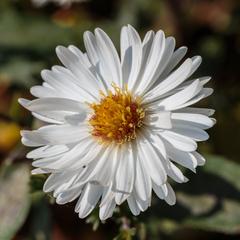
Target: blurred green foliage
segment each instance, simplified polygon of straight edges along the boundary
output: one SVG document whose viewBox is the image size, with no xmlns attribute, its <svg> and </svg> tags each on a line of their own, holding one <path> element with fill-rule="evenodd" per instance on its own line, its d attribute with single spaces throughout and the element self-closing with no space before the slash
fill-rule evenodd
<svg viewBox="0 0 240 240">
<path fill-rule="evenodd" d="M 18 240 L 39 239 L 67 240 L 78 239 L 123 239 L 149 239 L 153 240 L 166 239 L 240 239 L 240 167 L 239 150 L 240 128 L 240 70 L 239 66 L 240 48 L 240 2 L 236 0 L 94 0 L 62 8 L 53 4 L 49 4 L 41 8 L 34 7 L 30 0 L 0 0 L 0 155 L 0 240 L 14 239 Z M 17 98 L 21 96 L 32 98 L 29 94 L 29 87 L 41 82 L 39 71 L 59 63 L 54 52 L 55 46 L 74 44 L 84 50 L 82 36 L 84 31 L 102 27 L 111 37 L 116 45 L 119 46 L 119 32 L 122 24 L 133 24 L 142 36 L 150 29 L 156 30 L 163 29 L 167 35 L 175 35 L 178 46 L 186 44 L 189 48 L 189 56 L 196 54 L 202 55 L 204 61 L 197 74 L 214 76 L 210 84 L 216 91 L 208 100 L 202 102 L 201 106 L 210 106 L 216 110 L 217 125 L 210 132 L 211 140 L 200 145 L 200 151 L 206 154 L 207 164 L 199 170 L 197 175 L 187 172 L 190 182 L 182 185 L 176 184 L 177 204 L 172 208 L 154 197 L 151 209 L 137 217 L 132 217 L 126 206 L 122 206 L 115 213 L 113 218 L 104 223 L 99 222 L 96 210 L 86 221 L 78 219 L 73 210 L 74 204 L 63 206 L 56 206 L 52 198 L 43 194 L 41 190 L 45 178 L 41 176 L 29 176 L 30 161 L 25 159 L 19 144 L 19 129 L 38 126 L 39 122 L 33 121 L 32 116 L 18 105 Z"/>
</svg>

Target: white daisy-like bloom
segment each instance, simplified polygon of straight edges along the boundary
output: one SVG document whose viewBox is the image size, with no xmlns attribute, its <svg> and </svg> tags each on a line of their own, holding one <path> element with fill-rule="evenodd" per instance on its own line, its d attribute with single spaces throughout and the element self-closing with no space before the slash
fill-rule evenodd
<svg viewBox="0 0 240 240">
<path fill-rule="evenodd" d="M 178 166 L 178 164 L 195 172 L 196 167 L 204 164 L 205 160 L 197 151 L 197 143 L 208 139 L 208 135 L 205 130 L 213 126 L 216 120 L 209 117 L 214 113 L 213 109 L 189 107 L 214 92 L 211 88 L 204 87 L 211 77 L 190 78 L 201 64 L 201 56 L 196 56 L 182 61 L 187 51 L 187 47 L 181 47 L 175 50 L 175 38 L 166 36 L 162 30 L 155 32 L 149 30 L 142 41 L 134 28 L 129 25 L 122 27 L 120 41 L 120 56 L 107 34 L 99 28 L 95 29 L 94 34 L 88 31 L 84 33 L 85 53 L 72 45 L 68 47 L 58 46 L 56 52 L 58 57 L 64 66 L 53 66 L 51 70 L 43 70 L 41 74 L 44 81 L 41 86 L 33 86 L 30 93 L 38 99 L 30 101 L 25 99 L 19 99 L 20 104 L 32 112 L 32 115 L 48 124 L 36 130 L 30 131 L 26 130 L 21 132 L 23 145 L 37 148 L 27 154 L 27 158 L 34 159 L 32 166 L 36 167 L 31 173 L 49 175 L 43 187 L 44 192 L 52 192 L 58 204 L 64 204 L 77 199 L 75 210 L 81 219 L 86 217 L 95 207 L 99 202 L 100 210 L 99 215 L 101 220 L 111 217 L 116 206 L 126 201 L 132 213 L 136 215 L 145 210 L 151 205 L 152 192 L 172 206 L 177 201 L 173 190 L 168 182 L 169 178 L 179 183 L 188 181 Z"/>
<path fill-rule="evenodd" d="M 57 4 L 61 6 L 69 6 L 75 2 L 84 2 L 88 0 L 32 0 L 33 3 L 37 6 L 42 6 L 50 2 L 56 3 Z"/>
</svg>

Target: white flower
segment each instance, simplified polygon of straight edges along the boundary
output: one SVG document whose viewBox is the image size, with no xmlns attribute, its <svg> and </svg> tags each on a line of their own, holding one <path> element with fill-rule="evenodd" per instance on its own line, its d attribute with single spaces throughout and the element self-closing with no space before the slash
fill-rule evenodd
<svg viewBox="0 0 240 240">
<path fill-rule="evenodd" d="M 41 6 L 46 4 L 50 2 L 52 2 L 62 6 L 70 6 L 72 3 L 77 2 L 83 2 L 88 0 L 32 0 L 33 3 L 37 6 Z"/>
<path fill-rule="evenodd" d="M 215 112 L 211 109 L 188 107 L 213 93 L 213 89 L 204 87 L 211 77 L 190 78 L 202 62 L 200 56 L 188 58 L 180 64 L 187 51 L 187 47 L 181 47 L 174 51 L 176 40 L 172 37 L 165 38 L 163 31 L 154 32 L 150 30 L 142 41 L 134 28 L 129 25 L 123 27 L 121 31 L 121 48 L 120 59 L 112 42 L 105 32 L 97 28 L 94 33 L 84 32 L 85 54 L 74 46 L 64 47 L 59 45 L 55 51 L 64 66 L 53 66 L 51 70 L 43 70 L 41 74 L 44 82 L 41 86 L 35 86 L 31 88 L 31 94 L 38 98 L 32 101 L 20 98 L 19 102 L 37 118 L 49 124 L 34 131 L 21 131 L 22 141 L 26 146 L 37 147 L 26 156 L 33 159 L 34 174 L 44 173 L 50 175 L 44 185 L 44 192 L 52 192 L 58 204 L 63 204 L 78 199 L 75 210 L 81 218 L 85 218 L 95 207 L 100 201 L 100 219 L 105 219 L 111 216 L 115 207 L 127 200 L 130 209 L 135 216 L 150 207 L 152 189 L 160 199 L 164 199 L 170 205 L 175 204 L 175 194 L 168 182 L 168 177 L 179 183 L 185 183 L 187 179 L 176 165 L 181 165 L 195 172 L 196 166 L 205 164 L 205 160 L 197 151 L 197 142 L 207 140 L 208 136 L 205 130 L 213 126 L 216 121 L 210 117 Z"/>
</svg>

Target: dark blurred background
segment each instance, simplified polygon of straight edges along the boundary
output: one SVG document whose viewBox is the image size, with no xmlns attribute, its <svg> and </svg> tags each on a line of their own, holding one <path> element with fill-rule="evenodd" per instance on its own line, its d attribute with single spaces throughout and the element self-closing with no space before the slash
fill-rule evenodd
<svg viewBox="0 0 240 240">
<path fill-rule="evenodd" d="M 37 8 L 30 0 L 0 0 L 0 7 L 0 198 L 0 240 L 14 239 L 19 240 L 78 240 L 98 240 L 113 239 L 117 240 L 146 239 L 155 240 L 182 239 L 186 240 L 214 239 L 219 240 L 240 239 L 240 89 L 240 0 L 235 0 L 93 0 L 61 6 L 53 2 Z M 74 212 L 74 203 L 61 206 L 54 204 L 54 199 L 49 195 L 44 195 L 41 191 L 45 176 L 30 176 L 31 162 L 24 157 L 27 150 L 20 143 L 19 129 L 37 128 L 41 124 L 32 118 L 30 114 L 18 105 L 17 100 L 20 97 L 32 98 L 29 92 L 29 87 L 41 82 L 39 72 L 43 69 L 59 63 L 55 54 L 55 46 L 74 44 L 84 50 L 82 35 L 84 31 L 100 27 L 104 29 L 118 47 L 121 25 L 131 23 L 139 32 L 142 37 L 149 30 L 163 29 L 168 36 L 173 35 L 177 41 L 177 46 L 186 45 L 189 49 L 188 56 L 199 55 L 203 56 L 203 62 L 197 74 L 199 76 L 212 75 L 212 80 L 209 85 L 215 89 L 214 94 L 199 105 L 216 109 L 217 124 L 209 132 L 211 137 L 208 142 L 200 144 L 200 150 L 207 159 L 206 165 L 198 169 L 196 175 L 186 171 L 186 175 L 191 179 L 188 183 L 181 185 L 173 185 L 177 193 L 177 205 L 170 207 L 160 200 L 153 198 L 152 207 L 138 217 L 133 217 L 125 205 L 121 206 L 110 220 L 102 223 L 98 219 L 98 209 L 86 220 L 80 220 Z"/>
</svg>

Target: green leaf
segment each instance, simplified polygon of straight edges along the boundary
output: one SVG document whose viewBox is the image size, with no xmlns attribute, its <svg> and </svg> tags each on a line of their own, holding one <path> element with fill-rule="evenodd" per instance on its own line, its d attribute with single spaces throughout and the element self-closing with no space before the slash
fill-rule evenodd
<svg viewBox="0 0 240 240">
<path fill-rule="evenodd" d="M 171 207 L 163 203 L 150 212 L 149 213 L 149 218 L 147 222 L 147 226 L 153 234 L 161 231 L 170 234 L 179 229 L 190 228 L 212 231 L 225 233 L 226 234 L 235 234 L 240 233 L 240 165 L 222 157 L 218 156 L 208 155 L 206 158 L 206 166 L 197 168 L 198 172 L 195 176 L 192 172 L 186 175 L 191 180 L 185 184 L 175 184 L 174 186 L 177 196 L 177 201 L 176 205 Z M 158 205 L 160 202 L 156 201 Z M 153 203 L 155 202 L 153 198 Z"/>
<path fill-rule="evenodd" d="M 215 175 L 220 177 L 226 180 L 240 191 L 240 180 L 239 182 L 240 176 L 240 165 L 227 159 L 223 157 L 212 155 L 206 155 L 207 163 L 204 167 L 204 171 Z"/>
<path fill-rule="evenodd" d="M 74 32 L 70 29 L 60 27 L 51 21 L 50 17 L 44 16 L 27 14 L 25 11 L 20 13 L 12 9 L 7 9 L 1 10 L 0 8 L 0 32 L 1 36 L 0 41 L 0 45 L 5 46 L 11 46 L 12 49 L 18 48 L 19 49 L 37 49 L 40 53 L 40 51 L 47 50 L 51 48 L 55 48 L 56 45 L 61 44 L 65 44 L 73 41 Z"/>
<path fill-rule="evenodd" d="M 34 78 L 34 74 L 35 74 L 39 75 L 40 71 L 45 67 L 45 64 L 41 62 L 34 62 L 26 58 L 17 57 L 12 59 L 6 63 L 1 65 L 0 68 L 0 75 L 3 79 L 7 79 L 11 82 L 21 86 L 29 87 L 35 84 L 37 82 Z"/>
<path fill-rule="evenodd" d="M 204 194 L 195 196 L 186 194 L 187 193 L 179 192 L 178 191 L 177 196 L 178 202 L 183 206 L 184 206 L 189 209 L 192 215 L 195 216 L 196 216 L 207 213 L 212 209 L 213 209 L 216 203 L 217 199 L 212 195 L 208 194 Z"/>
<path fill-rule="evenodd" d="M 29 178 L 30 174 L 28 165 L 24 164 L 19 165 L 11 166 L 6 169 L 4 176 L 2 176 L 0 188 L 0 232 L 0 239 L 5 240 L 12 239 L 18 230 L 24 222 L 28 214 L 30 206 L 29 187 Z"/>
<path fill-rule="evenodd" d="M 29 228 L 31 239 L 42 239 L 49 240 L 51 239 L 52 227 L 52 216 L 47 199 L 46 198 L 41 192 L 36 192 L 32 194 L 32 198 L 33 202 L 32 201 L 31 216 L 31 220 Z"/>
<path fill-rule="evenodd" d="M 226 233 L 231 234 L 233 234 L 240 233 L 240 206 L 239 202 L 237 202 L 227 199 L 225 199 L 221 201 L 221 208 L 213 214 L 209 216 L 202 217 L 198 218 L 191 218 L 187 219 L 184 223 L 185 226 L 188 226 L 200 229 Z"/>
<path fill-rule="evenodd" d="M 240 181 L 239 183 L 240 175 L 240 165 L 221 157 L 208 155 L 210 156 L 206 156 L 207 162 L 203 169 L 206 174 L 204 179 L 202 179 L 202 186 L 206 188 L 206 191 L 212 190 L 207 195 L 205 194 L 190 196 L 185 195 L 185 199 L 183 202 L 183 195 L 179 198 L 180 202 L 194 214 L 183 221 L 183 225 L 201 229 L 227 233 L 231 234 L 236 233 L 240 233 Z M 196 217 L 195 218 L 194 213 L 201 216 Z M 215 190 L 213 187 L 212 183 L 215 183 Z M 211 188 L 207 188 L 209 184 Z"/>
</svg>

